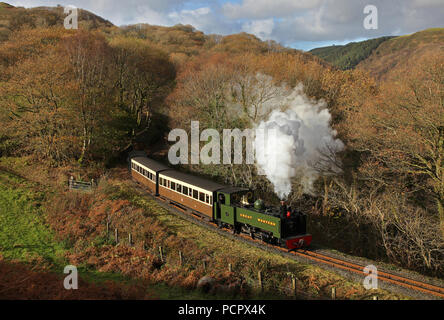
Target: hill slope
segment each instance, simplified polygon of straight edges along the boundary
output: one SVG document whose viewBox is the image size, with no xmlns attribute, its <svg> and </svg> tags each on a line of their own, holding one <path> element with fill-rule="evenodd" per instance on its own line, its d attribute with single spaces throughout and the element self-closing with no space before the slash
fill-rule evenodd
<svg viewBox="0 0 444 320">
<path fill-rule="evenodd" d="M 362 61 L 369 57 L 372 52 L 382 43 L 392 38 L 393 37 L 383 37 L 360 42 L 353 42 L 346 45 L 341 46 L 331 46 L 313 49 L 309 52 L 318 57 L 327 61 L 343 70 L 352 69 Z"/>
<path fill-rule="evenodd" d="M 3 2 L 0 2 L 0 42 L 8 39 L 11 33 L 25 27 L 29 27 L 33 28 L 38 27 L 48 27 L 58 25 L 62 26 L 66 15 L 62 6 L 54 7 L 41 7 L 31 8 L 15 7 Z M 89 30 L 110 27 L 114 26 L 112 23 L 86 10 L 80 9 L 79 12 L 79 27 Z"/>
<path fill-rule="evenodd" d="M 356 68 L 370 72 L 371 75 L 380 80 L 387 80 L 392 79 L 399 70 L 403 70 L 407 68 L 412 64 L 416 64 L 419 60 L 424 59 L 430 55 L 444 55 L 444 28 L 436 28 L 434 29 L 429 29 L 409 35 L 394 38 L 384 42 L 366 59 L 360 62 Z"/>
</svg>

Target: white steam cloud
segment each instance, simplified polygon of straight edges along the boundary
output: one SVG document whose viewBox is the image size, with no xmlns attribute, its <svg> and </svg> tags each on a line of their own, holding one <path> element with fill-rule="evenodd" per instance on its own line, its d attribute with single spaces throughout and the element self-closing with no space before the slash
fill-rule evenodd
<svg viewBox="0 0 444 320">
<path fill-rule="evenodd" d="M 286 199 L 292 191 L 292 178 L 299 177 L 306 193 L 312 193 L 313 184 L 320 174 L 319 168 L 321 163 L 324 170 L 332 172 L 339 172 L 340 170 L 334 162 L 330 160 L 331 155 L 344 149 L 344 144 L 336 136 L 337 132 L 330 127 L 331 116 L 324 102 L 311 100 L 302 92 L 302 85 L 300 85 L 283 99 L 281 106 L 270 113 L 267 119 L 257 125 L 257 133 L 254 144 L 256 150 L 258 170 L 265 174 L 274 187 L 275 193 L 282 199 Z M 264 132 L 265 140 L 263 136 L 260 132 Z"/>
</svg>

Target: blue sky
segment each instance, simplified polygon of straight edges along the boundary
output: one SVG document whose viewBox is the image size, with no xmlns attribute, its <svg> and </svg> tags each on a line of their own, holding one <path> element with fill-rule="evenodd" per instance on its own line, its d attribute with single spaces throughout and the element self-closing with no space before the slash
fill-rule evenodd
<svg viewBox="0 0 444 320">
<path fill-rule="evenodd" d="M 444 0 L 215 0 L 211 1 L 195 0 L 189 1 L 175 0 L 56 0 L 5 0 L 11 5 L 29 7 L 42 6 L 71 5 L 89 10 L 118 25 L 141 23 L 170 26 L 180 23 L 190 24 L 208 34 L 213 33 L 225 35 L 242 31 L 254 34 L 264 40 L 274 40 L 284 45 L 303 50 L 334 44 L 338 45 L 382 36 L 407 34 L 433 27 L 444 27 Z M 378 28 L 370 30 L 364 28 L 363 23 L 366 16 L 363 9 L 370 4 L 378 9 Z"/>
</svg>

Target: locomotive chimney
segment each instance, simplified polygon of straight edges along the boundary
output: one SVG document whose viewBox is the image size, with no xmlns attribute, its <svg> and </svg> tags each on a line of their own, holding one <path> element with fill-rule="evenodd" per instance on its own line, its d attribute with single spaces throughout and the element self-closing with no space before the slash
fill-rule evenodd
<svg viewBox="0 0 444 320">
<path fill-rule="evenodd" d="M 286 215 L 287 211 L 287 206 L 285 201 L 281 201 L 280 204 L 281 205 L 280 208 L 280 214 L 282 219 L 284 219 Z"/>
</svg>

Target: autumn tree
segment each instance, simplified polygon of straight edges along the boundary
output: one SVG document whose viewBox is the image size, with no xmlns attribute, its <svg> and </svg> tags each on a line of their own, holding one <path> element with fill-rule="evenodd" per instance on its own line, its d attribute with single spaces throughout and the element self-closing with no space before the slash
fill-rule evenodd
<svg viewBox="0 0 444 320">
<path fill-rule="evenodd" d="M 81 164 L 88 160 L 104 160 L 128 147 L 133 141 L 134 136 L 147 131 L 152 114 L 154 105 L 160 106 L 174 77 L 174 68 L 166 55 L 160 51 L 137 44 L 118 50 L 116 46 L 111 47 L 104 36 L 97 32 L 73 31 L 54 28 L 35 31 L 25 30 L 3 45 L 0 50 L 1 67 L 6 71 L 1 78 L 2 106 L 7 116 L 5 125 L 0 135 L 3 145 L 12 145 L 4 139 L 24 146 L 20 151 L 30 153 L 40 158 L 49 160 L 56 165 L 74 160 Z"/>
<path fill-rule="evenodd" d="M 396 181 L 400 182 L 399 187 L 410 193 L 415 201 L 420 205 L 429 207 L 429 199 L 435 203 L 435 211 L 444 227 L 443 205 L 444 175 L 444 151 L 443 147 L 444 139 L 443 131 L 444 119 L 443 63 L 442 58 L 430 57 L 428 61 L 424 61 L 414 68 L 410 77 L 401 79 L 395 84 L 387 84 L 378 99 L 355 115 L 354 121 L 356 148 L 362 152 L 369 152 L 369 161 L 380 164 L 381 172 L 380 178 L 388 185 Z"/>
<path fill-rule="evenodd" d="M 72 140 L 76 135 L 76 128 L 66 120 L 73 117 L 70 107 L 70 101 L 66 98 L 65 93 L 70 86 L 67 75 L 69 65 L 67 59 L 61 55 L 58 46 L 63 40 L 64 35 L 59 31 L 51 31 L 46 30 L 39 32 L 29 32 L 25 31 L 8 43 L 3 53 L 5 68 L 3 83 L 0 87 L 2 92 L 2 106 L 4 114 L 8 116 L 2 128 L 16 146 L 21 146 L 21 152 L 32 152 L 37 156 L 55 161 L 63 161 L 76 155 L 76 143 Z M 23 51 L 23 55 L 18 55 L 12 59 L 8 58 L 8 47 L 15 48 L 33 48 L 30 52 Z"/>
<path fill-rule="evenodd" d="M 175 76 L 175 69 L 169 58 L 165 53 L 151 45 L 145 41 L 139 39 L 118 37 L 112 40 L 110 44 L 112 48 L 112 63 L 114 70 L 114 85 L 117 90 L 118 100 L 118 106 L 128 114 L 135 121 L 135 126 L 131 133 L 131 139 L 141 135 L 149 129 L 154 112 L 159 112 L 164 99 L 169 92 L 173 83 Z"/>
<path fill-rule="evenodd" d="M 74 83 L 74 91 L 76 96 L 75 107 L 78 108 L 78 116 L 76 120 L 80 123 L 82 132 L 81 141 L 82 139 L 81 153 L 78 160 L 81 164 L 89 149 L 104 125 L 103 121 L 112 101 L 109 101 L 109 90 L 111 85 L 109 81 L 110 50 L 104 38 L 97 34 L 80 32 L 65 40 L 64 48 L 69 60 Z"/>
</svg>

